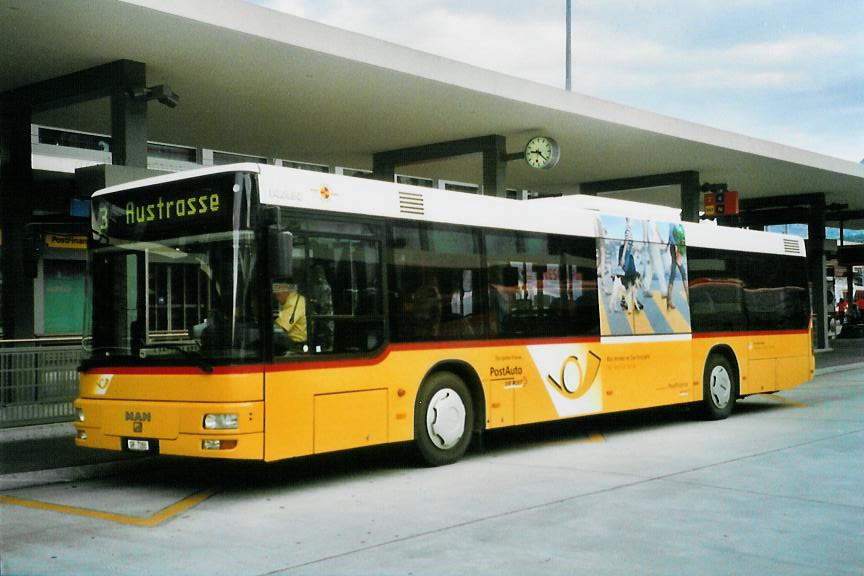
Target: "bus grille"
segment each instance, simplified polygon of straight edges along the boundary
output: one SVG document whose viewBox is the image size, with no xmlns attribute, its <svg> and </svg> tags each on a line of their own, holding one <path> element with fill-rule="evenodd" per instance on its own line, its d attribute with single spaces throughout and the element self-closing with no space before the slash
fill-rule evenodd
<svg viewBox="0 0 864 576">
<path fill-rule="evenodd" d="M 399 196 L 400 212 L 409 214 L 422 215 L 424 214 L 424 199 L 422 193 L 400 191 Z"/>
</svg>

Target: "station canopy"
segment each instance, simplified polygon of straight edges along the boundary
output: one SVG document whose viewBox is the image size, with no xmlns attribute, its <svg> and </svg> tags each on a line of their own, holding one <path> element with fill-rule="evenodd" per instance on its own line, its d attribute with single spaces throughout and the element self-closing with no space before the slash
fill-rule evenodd
<svg viewBox="0 0 864 576">
<path fill-rule="evenodd" d="M 701 182 L 724 182 L 744 198 L 825 192 L 827 204 L 847 204 L 849 210 L 864 210 L 864 165 L 644 111 L 475 67 L 235 0 L 128 0 L 87 0 L 0 0 L 0 33 L 4 53 L 0 76 L 0 91 L 7 91 L 122 59 L 145 63 L 148 86 L 167 84 L 182 98 L 175 109 L 149 102 L 147 132 L 150 141 L 296 161 L 371 170 L 373 153 L 493 134 L 506 136 L 508 152 L 519 152 L 530 137 L 541 134 L 553 136 L 561 146 L 561 160 L 556 169 L 538 172 L 519 160 L 507 164 L 506 187 L 544 192 L 576 192 L 580 183 L 698 170 Z M 109 101 L 102 99 L 34 114 L 34 124 L 110 134 Z M 398 168 L 398 173 L 463 182 L 482 183 L 482 163 L 478 154 Z M 627 198 L 677 206 L 677 190 L 642 190 Z"/>
</svg>

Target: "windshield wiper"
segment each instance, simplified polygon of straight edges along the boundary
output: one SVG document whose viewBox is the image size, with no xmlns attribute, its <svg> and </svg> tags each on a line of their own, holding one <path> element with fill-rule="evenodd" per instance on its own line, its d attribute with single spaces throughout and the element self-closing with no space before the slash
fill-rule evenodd
<svg viewBox="0 0 864 576">
<path fill-rule="evenodd" d="M 91 229 L 92 236 L 94 240 L 103 246 L 107 246 L 111 245 L 111 239 L 108 235 L 103 233 L 103 232 Z"/>
<path fill-rule="evenodd" d="M 213 373 L 213 367 L 198 350 L 190 350 L 178 344 L 164 343 L 154 344 L 142 346 L 141 350 L 150 349 L 164 349 L 173 350 L 181 353 L 186 358 L 194 362 L 196 366 L 204 372 L 209 373 Z"/>
<path fill-rule="evenodd" d="M 78 372 L 85 372 L 92 368 L 102 364 L 101 360 L 109 357 L 111 351 L 116 350 L 124 353 L 127 351 L 123 348 L 117 347 L 97 347 L 99 348 L 94 348 L 89 351 L 90 356 L 83 359 L 82 360 L 77 369 Z"/>
</svg>

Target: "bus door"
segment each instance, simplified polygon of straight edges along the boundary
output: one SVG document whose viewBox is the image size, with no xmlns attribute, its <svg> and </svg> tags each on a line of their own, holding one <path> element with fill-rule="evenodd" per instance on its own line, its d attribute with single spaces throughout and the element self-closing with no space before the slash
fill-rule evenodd
<svg viewBox="0 0 864 576">
<path fill-rule="evenodd" d="M 383 279 L 381 240 L 383 233 L 380 224 L 321 217 L 309 218 L 282 209 L 279 224 L 270 231 L 281 239 L 282 248 L 271 247 L 270 277 L 272 314 L 272 363 L 266 374 L 266 460 L 272 460 L 304 454 L 326 452 L 388 442 L 388 408 L 390 379 L 382 377 L 375 358 L 384 344 Z M 283 262 L 273 261 L 280 251 Z"/>
</svg>

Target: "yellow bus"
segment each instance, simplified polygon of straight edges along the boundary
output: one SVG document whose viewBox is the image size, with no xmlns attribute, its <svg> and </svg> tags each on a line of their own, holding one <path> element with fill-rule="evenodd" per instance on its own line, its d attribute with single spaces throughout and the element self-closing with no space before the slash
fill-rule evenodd
<svg viewBox="0 0 864 576">
<path fill-rule="evenodd" d="M 413 441 L 426 462 L 436 466 L 459 460 L 474 437 L 493 428 L 674 404 L 696 404 L 712 420 L 728 417 L 737 398 L 785 389 L 807 381 L 814 373 L 804 242 L 798 237 L 681 222 L 676 210 L 582 196 L 518 201 L 254 164 L 238 164 L 167 175 L 105 189 L 93 195 L 89 280 L 92 347 L 81 369 L 76 428 L 77 446 L 161 454 L 270 461 L 386 443 Z"/>
</svg>

